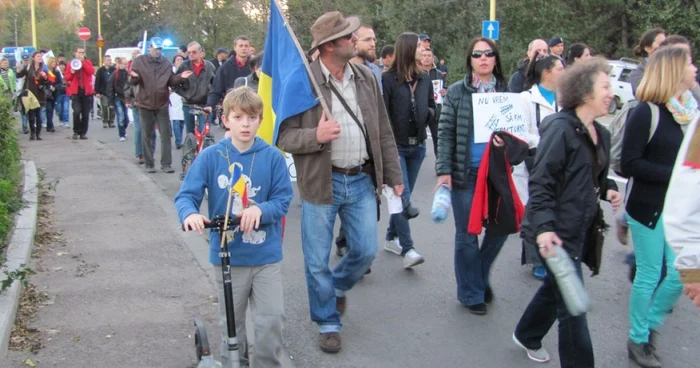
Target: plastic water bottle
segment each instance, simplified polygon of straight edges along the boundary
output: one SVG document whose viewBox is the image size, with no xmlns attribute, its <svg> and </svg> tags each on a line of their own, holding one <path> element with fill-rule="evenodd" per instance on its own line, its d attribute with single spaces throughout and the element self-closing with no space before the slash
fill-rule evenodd
<svg viewBox="0 0 700 368">
<path fill-rule="evenodd" d="M 449 187 L 444 184 L 439 187 L 434 196 L 432 204 L 431 215 L 432 220 L 436 223 L 440 223 L 444 222 L 447 218 L 451 207 L 451 193 Z"/>
<path fill-rule="evenodd" d="M 214 358 L 210 355 L 206 355 L 208 356 L 202 356 L 202 357 L 197 367 L 198 368 L 222 368 L 222 364 L 219 362 L 213 359 Z"/>
<path fill-rule="evenodd" d="M 573 316 L 578 316 L 589 311 L 592 305 L 588 294 L 584 287 L 582 282 L 578 275 L 573 263 L 567 252 L 561 247 L 554 246 L 555 255 L 546 259 L 547 264 L 555 278 L 557 284 L 568 311 Z"/>
</svg>

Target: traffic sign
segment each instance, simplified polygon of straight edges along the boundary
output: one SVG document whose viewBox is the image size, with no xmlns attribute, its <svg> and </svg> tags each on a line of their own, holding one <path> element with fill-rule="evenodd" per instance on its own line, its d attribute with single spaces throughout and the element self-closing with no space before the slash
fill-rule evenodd
<svg viewBox="0 0 700 368">
<path fill-rule="evenodd" d="M 97 39 L 97 43 L 96 41 L 98 47 L 101 48 L 104 46 L 104 40 L 102 36 L 100 34 Z"/>
<path fill-rule="evenodd" d="M 482 37 L 487 38 L 494 40 L 499 40 L 499 34 L 500 28 L 499 21 L 483 21 L 482 26 Z"/>
<path fill-rule="evenodd" d="M 89 28 L 85 27 L 81 27 L 78 31 L 78 36 L 81 40 L 85 41 L 91 38 L 91 32 Z"/>
</svg>

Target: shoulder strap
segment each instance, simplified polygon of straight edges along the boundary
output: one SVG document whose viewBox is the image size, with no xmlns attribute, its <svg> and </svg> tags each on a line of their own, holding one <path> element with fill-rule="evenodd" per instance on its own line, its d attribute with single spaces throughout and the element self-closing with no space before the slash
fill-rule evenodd
<svg viewBox="0 0 700 368">
<path fill-rule="evenodd" d="M 650 102 L 647 102 L 651 110 L 651 119 L 649 135 L 647 143 L 649 143 L 654 135 L 659 123 L 659 109 L 658 105 L 655 104 Z"/>
<path fill-rule="evenodd" d="M 536 125 L 539 130 L 541 119 L 540 108 L 540 104 L 536 103 L 535 102 L 536 108 Z"/>
<path fill-rule="evenodd" d="M 363 125 L 349 106 L 342 96 L 335 87 L 332 81 L 328 81 L 328 84 L 333 93 L 334 93 L 345 109 L 352 118 L 354 122 L 358 125 L 364 137 L 368 154 L 370 160 L 373 160 L 373 156 L 371 146 L 369 141 L 368 136 Z"/>
</svg>

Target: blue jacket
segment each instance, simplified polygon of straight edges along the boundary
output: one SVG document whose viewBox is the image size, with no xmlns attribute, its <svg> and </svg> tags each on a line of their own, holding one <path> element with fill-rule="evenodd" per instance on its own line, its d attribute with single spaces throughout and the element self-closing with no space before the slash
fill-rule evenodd
<svg viewBox="0 0 700 368">
<path fill-rule="evenodd" d="M 228 246 L 231 255 L 229 263 L 233 266 L 257 266 L 276 263 L 282 260 L 282 225 L 281 220 L 286 214 L 293 196 L 293 192 L 284 157 L 281 152 L 256 136 L 253 147 L 244 152 L 239 152 L 232 144 L 230 138 L 225 138 L 218 143 L 203 150 L 194 161 L 183 182 L 180 190 L 174 199 L 180 221 L 183 223 L 186 217 L 194 213 L 200 213 L 200 207 L 206 188 L 208 192 L 208 217 L 223 216 L 226 211 L 230 178 L 229 165 L 240 163 L 246 185 L 250 205 L 258 206 L 262 212 L 260 227 L 247 235 L 237 231 Z M 210 232 L 210 262 L 215 265 L 221 265 L 219 255 L 221 238 L 219 232 Z M 231 217 L 243 210 L 242 198 L 235 192 L 232 201 Z"/>
</svg>

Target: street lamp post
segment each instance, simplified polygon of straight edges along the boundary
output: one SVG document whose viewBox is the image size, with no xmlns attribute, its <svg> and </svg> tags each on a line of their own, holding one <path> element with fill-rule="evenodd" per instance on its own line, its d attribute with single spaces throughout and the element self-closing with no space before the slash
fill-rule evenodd
<svg viewBox="0 0 700 368">
<path fill-rule="evenodd" d="M 97 0 L 97 16 L 98 36 L 97 40 L 101 40 L 101 11 L 100 0 Z M 100 67 L 102 64 L 102 46 L 98 46 L 99 62 Z"/>
</svg>

